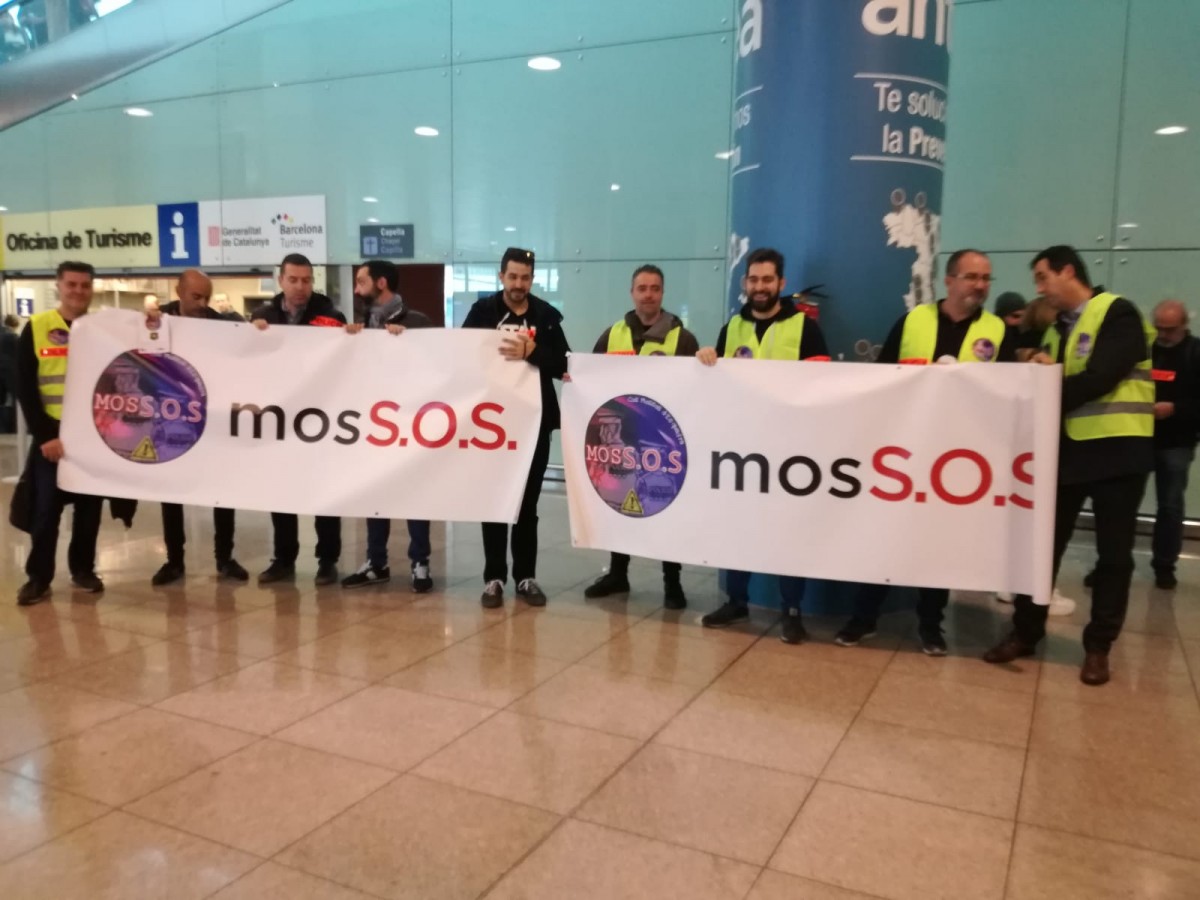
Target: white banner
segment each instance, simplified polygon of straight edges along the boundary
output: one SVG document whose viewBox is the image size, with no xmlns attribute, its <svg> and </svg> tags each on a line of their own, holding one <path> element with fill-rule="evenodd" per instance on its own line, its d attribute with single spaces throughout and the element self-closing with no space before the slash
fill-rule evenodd
<svg viewBox="0 0 1200 900">
<path fill-rule="evenodd" d="M 84 317 L 72 327 L 62 434 L 66 456 L 59 467 L 59 484 L 67 490 L 99 495 L 305 514 L 471 521 L 515 521 L 538 433 L 541 402 L 538 372 L 528 364 L 506 361 L 497 353 L 501 335 L 495 331 L 420 329 L 394 336 L 378 330 L 349 335 L 339 328 L 273 326 L 263 332 L 248 324 L 166 317 L 155 339 L 138 313 L 107 310 Z"/>
<path fill-rule="evenodd" d="M 562 438 L 574 545 L 686 563 L 825 579 L 958 589 L 1024 592 L 1048 602 L 1051 577 L 1061 374 L 1059 367 L 1014 364 L 925 366 L 725 360 L 708 369 L 693 359 L 637 358 L 577 354 L 570 357 L 570 383 L 564 386 Z"/>
</svg>

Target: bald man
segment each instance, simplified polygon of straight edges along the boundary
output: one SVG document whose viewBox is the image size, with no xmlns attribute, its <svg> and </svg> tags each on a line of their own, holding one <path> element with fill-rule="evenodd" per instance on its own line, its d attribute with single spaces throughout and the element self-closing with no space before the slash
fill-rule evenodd
<svg viewBox="0 0 1200 900">
<path fill-rule="evenodd" d="M 210 306 L 212 291 L 212 282 L 205 274 L 194 268 L 181 273 L 175 288 L 177 299 L 163 306 L 159 312 L 168 315 L 225 321 L 224 317 Z M 168 559 L 152 577 L 152 586 L 164 586 L 180 580 L 185 574 L 184 555 L 185 535 L 182 505 L 163 503 L 162 508 L 163 533 Z M 233 509 L 213 508 L 215 565 L 221 577 L 243 582 L 248 580 L 249 574 L 232 556 L 234 543 L 235 515 Z M 155 320 L 155 314 L 152 310 L 148 315 L 152 324 Z"/>
</svg>

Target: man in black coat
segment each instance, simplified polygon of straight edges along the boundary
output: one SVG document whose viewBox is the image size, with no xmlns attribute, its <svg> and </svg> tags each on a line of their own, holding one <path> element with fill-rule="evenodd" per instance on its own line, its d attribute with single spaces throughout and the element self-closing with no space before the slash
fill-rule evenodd
<svg viewBox="0 0 1200 900">
<path fill-rule="evenodd" d="M 288 254 L 281 264 L 279 281 L 282 291 L 252 313 L 251 322 L 261 330 L 273 325 L 305 325 L 344 328 L 345 318 L 328 297 L 313 291 L 313 265 L 302 254 Z M 274 553 L 271 565 L 258 576 L 259 585 L 294 580 L 295 564 L 299 552 L 298 531 L 298 516 L 286 513 L 271 513 L 274 535 Z M 318 569 L 314 583 L 319 586 L 332 585 L 338 581 L 337 565 L 341 550 L 341 521 L 339 517 L 317 516 L 316 521 Z"/>
<path fill-rule="evenodd" d="M 500 276 L 503 290 L 475 302 L 461 327 L 495 329 L 506 333 L 500 351 L 507 360 L 534 366 L 540 373 L 542 397 L 542 421 L 517 521 L 512 530 L 512 569 L 517 595 L 533 606 L 545 606 L 546 596 L 536 581 L 538 502 L 549 457 L 551 432 L 560 426 L 559 406 L 552 379 L 564 377 L 569 348 L 562 326 L 562 315 L 558 310 L 530 292 L 535 259 L 532 251 L 509 247 L 502 257 Z M 506 522 L 482 524 L 485 557 L 484 590 L 480 601 L 485 608 L 502 607 L 504 590 L 508 575 L 507 548 L 509 527 Z"/>
</svg>

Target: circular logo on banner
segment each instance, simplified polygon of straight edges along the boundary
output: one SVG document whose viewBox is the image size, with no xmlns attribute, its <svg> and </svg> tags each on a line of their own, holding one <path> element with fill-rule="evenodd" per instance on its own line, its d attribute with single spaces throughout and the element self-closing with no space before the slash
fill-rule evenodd
<svg viewBox="0 0 1200 900">
<path fill-rule="evenodd" d="M 1092 338 L 1088 333 L 1081 333 L 1078 337 L 1076 352 L 1077 357 L 1084 357 L 1088 355 L 1090 351 Z"/>
<path fill-rule="evenodd" d="M 735 350 L 734 355 L 735 358 L 754 358 L 754 352 L 748 345 L 741 345 Z"/>
<path fill-rule="evenodd" d="M 589 478 L 598 494 L 610 508 L 625 516 L 644 518 L 661 512 L 671 504 L 681 491 L 687 472 L 686 444 L 682 431 L 673 416 L 656 400 L 640 395 L 630 394 L 613 398 L 598 409 L 590 419 L 585 436 L 585 462 Z"/>
<path fill-rule="evenodd" d="M 207 392 L 200 375 L 188 362 L 172 354 L 151 354 L 131 350 L 118 356 L 104 369 L 94 388 L 93 415 L 97 431 L 108 447 L 125 459 L 139 463 L 164 463 L 179 458 L 198 442 L 204 431 L 207 415 Z"/>
<path fill-rule="evenodd" d="M 980 361 L 987 362 L 991 361 L 996 353 L 996 346 L 990 339 L 984 338 L 980 338 L 973 343 L 973 352 L 976 359 Z"/>
</svg>

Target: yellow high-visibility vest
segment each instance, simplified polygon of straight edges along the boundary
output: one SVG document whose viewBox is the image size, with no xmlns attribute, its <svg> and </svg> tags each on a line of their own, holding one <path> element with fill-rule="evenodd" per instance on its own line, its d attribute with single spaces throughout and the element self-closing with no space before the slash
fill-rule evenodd
<svg viewBox="0 0 1200 900">
<path fill-rule="evenodd" d="M 739 314 L 730 319 L 727 326 L 724 358 L 741 357 L 763 359 L 798 360 L 806 315 L 799 313 L 788 318 L 774 322 L 769 326 L 760 343 L 758 339 L 755 322 L 745 319 Z"/>
<path fill-rule="evenodd" d="M 611 326 L 606 350 L 607 354 L 634 355 L 634 346 L 632 330 L 623 319 Z M 638 355 L 646 356 L 659 355 L 675 356 L 677 351 L 678 343 L 682 326 L 678 325 L 669 331 L 663 343 L 645 340 Z"/>
<path fill-rule="evenodd" d="M 41 401 L 45 412 L 53 418 L 61 420 L 65 381 L 67 371 L 70 328 L 58 309 L 36 313 L 30 320 L 34 348 L 38 363 L 38 384 Z"/>
<path fill-rule="evenodd" d="M 916 306 L 905 317 L 902 330 L 899 355 L 901 364 L 932 364 L 937 340 L 938 324 L 938 307 L 935 302 Z M 1002 319 L 983 309 L 980 315 L 969 327 L 957 357 L 960 362 L 995 362 L 1006 332 L 1006 326 Z"/>
</svg>

